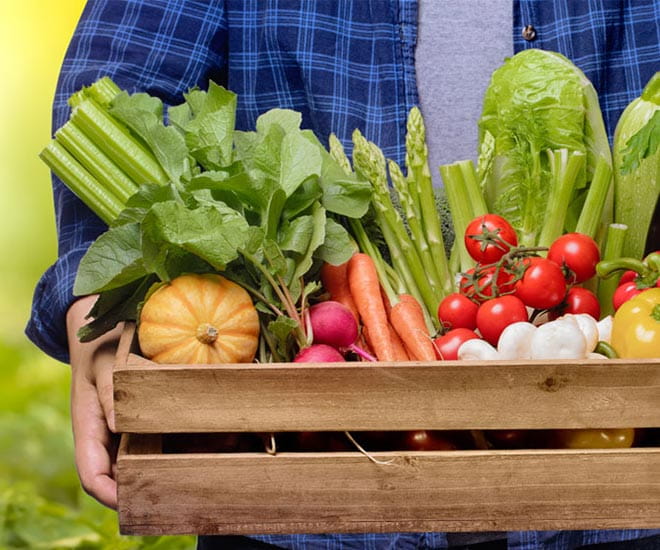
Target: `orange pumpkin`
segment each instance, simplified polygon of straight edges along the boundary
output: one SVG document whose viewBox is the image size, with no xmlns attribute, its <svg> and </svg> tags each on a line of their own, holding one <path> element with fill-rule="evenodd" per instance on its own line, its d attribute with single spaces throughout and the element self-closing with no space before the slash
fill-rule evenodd
<svg viewBox="0 0 660 550">
<path fill-rule="evenodd" d="M 158 288 L 145 302 L 141 311 L 138 326 L 138 339 L 143 356 L 159 363 L 182 364 L 237 363 L 252 362 L 258 346 L 259 328 L 258 315 L 249 295 L 242 287 L 217 274 L 185 274 Z"/>
</svg>

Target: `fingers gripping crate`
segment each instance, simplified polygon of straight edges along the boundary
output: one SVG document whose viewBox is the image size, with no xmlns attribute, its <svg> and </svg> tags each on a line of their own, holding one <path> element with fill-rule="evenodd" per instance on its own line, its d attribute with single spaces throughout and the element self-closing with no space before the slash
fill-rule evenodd
<svg viewBox="0 0 660 550">
<path fill-rule="evenodd" d="M 194 365 L 158 365 L 139 356 L 132 324 L 126 326 L 118 352 L 114 375 L 116 426 L 123 433 L 118 459 L 119 520 L 123 534 L 220 534 L 557 529 L 660 528 L 660 446 L 625 449 L 564 450 L 556 449 L 418 451 L 359 452 L 225 452 L 212 448 L 167 450 L 169 434 L 196 433 L 339 431 L 432 429 L 437 430 L 468 430 L 582 428 L 660 428 L 660 360 L 611 360 L 607 361 L 378 363 Z"/>
</svg>

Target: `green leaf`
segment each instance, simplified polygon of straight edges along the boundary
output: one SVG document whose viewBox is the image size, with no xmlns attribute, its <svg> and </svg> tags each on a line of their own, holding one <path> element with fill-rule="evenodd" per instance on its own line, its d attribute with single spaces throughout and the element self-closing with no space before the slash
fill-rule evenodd
<svg viewBox="0 0 660 550">
<path fill-rule="evenodd" d="M 322 198 L 323 192 L 319 183 L 318 179 L 314 177 L 307 180 L 301 185 L 295 191 L 286 201 L 282 214 L 282 219 L 291 219 L 308 210 L 311 206 Z"/>
<path fill-rule="evenodd" d="M 326 225 L 326 212 L 324 208 L 318 205 L 313 210 L 311 218 L 311 234 L 309 237 L 307 247 L 302 253 L 302 257 L 297 260 L 297 264 L 291 280 L 296 282 L 300 279 L 304 277 L 311 268 L 313 264 L 313 256 L 317 249 L 324 243 L 326 235 L 325 231 Z"/>
<path fill-rule="evenodd" d="M 204 95 L 198 91 L 185 98 L 190 102 L 193 118 L 185 124 L 185 141 L 193 156 L 207 169 L 219 169 L 231 163 L 232 156 L 237 98 L 235 94 L 210 81 L 208 92 Z M 182 117 L 177 118 L 181 121 Z"/>
<path fill-rule="evenodd" d="M 118 323 L 126 321 L 136 321 L 138 317 L 138 309 L 150 287 L 158 280 L 152 275 L 119 288 L 101 293 L 89 314 L 93 320 L 81 327 L 78 332 L 78 337 L 81 342 L 88 342 L 113 329 Z"/>
<path fill-rule="evenodd" d="M 657 150 L 660 143 L 660 109 L 656 109 L 652 117 L 628 140 L 622 152 L 623 157 L 620 169 L 621 174 L 625 175 L 630 173 L 637 169 L 641 161 L 654 155 Z"/>
<path fill-rule="evenodd" d="M 144 265 L 142 257 L 140 234 L 140 226 L 136 223 L 128 223 L 108 230 L 94 241 L 82 259 L 78 269 L 73 291 L 75 295 L 79 296 L 91 294 L 117 288 L 143 277 L 148 273 Z"/>
<path fill-rule="evenodd" d="M 166 258 L 178 249 L 194 254 L 217 270 L 223 270 L 227 264 L 238 257 L 238 249 L 246 245 L 248 234 L 248 226 L 245 218 L 219 201 L 215 206 L 203 205 L 193 210 L 189 210 L 179 202 L 169 201 L 155 204 L 145 217 L 142 226 L 143 255 L 146 266 L 162 278 L 167 277 Z"/>
<path fill-rule="evenodd" d="M 112 224 L 114 226 L 122 225 L 128 223 L 140 223 L 153 204 L 160 202 L 175 200 L 180 196 L 180 192 L 175 188 L 173 184 L 164 185 L 154 184 L 142 184 L 135 193 L 127 200 L 125 209 L 119 215 Z"/>
<path fill-rule="evenodd" d="M 240 199 L 248 209 L 260 212 L 265 211 L 271 191 L 266 181 L 251 177 L 241 164 L 237 165 L 234 171 L 205 171 L 196 176 L 192 177 L 186 188 L 190 190 L 208 189 L 221 198 L 228 193 L 234 195 Z"/>
<path fill-rule="evenodd" d="M 125 91 L 116 96 L 110 109 L 111 114 L 126 125 L 133 132 L 149 147 L 165 172 L 173 182 L 178 182 L 183 174 L 189 172 L 188 148 L 181 134 L 173 127 L 163 125 L 162 104 L 159 99 L 142 93 L 128 95 Z"/>
<path fill-rule="evenodd" d="M 279 242 L 281 250 L 295 252 L 302 255 L 307 251 L 314 231 L 314 218 L 310 215 L 308 216 L 301 216 L 296 218 L 290 222 L 284 222 L 280 230 Z"/>
<path fill-rule="evenodd" d="M 316 250 L 315 257 L 325 262 L 335 265 L 339 265 L 349 260 L 352 255 L 358 251 L 356 243 L 344 227 L 333 219 L 328 217 L 326 220 L 325 235 L 324 243 Z"/>
<path fill-rule="evenodd" d="M 275 336 L 278 341 L 282 342 L 286 342 L 289 337 L 292 336 L 297 327 L 297 323 L 289 317 L 279 316 L 274 320 L 269 322 L 267 326 L 269 331 Z"/>
<path fill-rule="evenodd" d="M 255 166 L 285 191 L 287 197 L 291 196 L 300 185 L 310 178 L 318 178 L 321 174 L 322 160 L 319 148 L 308 139 L 298 128 L 300 114 L 283 110 L 272 110 L 261 116 L 257 121 L 258 141 L 256 145 L 250 144 L 247 150 L 252 156 L 251 160 L 243 157 L 246 162 L 253 161 Z"/>
<path fill-rule="evenodd" d="M 276 239 L 283 210 L 286 200 L 286 193 L 281 189 L 277 189 L 272 192 L 268 203 L 264 226 L 266 236 L 271 239 Z"/>
<path fill-rule="evenodd" d="M 322 165 L 320 181 L 320 187 L 322 191 L 322 204 L 329 212 L 353 218 L 360 218 L 365 215 L 370 205 L 372 190 L 370 183 L 358 177 L 355 173 L 347 174 L 337 161 L 322 145 L 311 131 L 303 131 L 304 137 L 318 148 L 322 161 Z"/>
<path fill-rule="evenodd" d="M 301 113 L 291 110 L 274 108 L 259 116 L 256 122 L 256 129 L 258 133 L 266 133 L 271 126 L 278 126 L 286 133 L 299 132 L 302 121 L 302 117 Z"/>
<path fill-rule="evenodd" d="M 285 276 L 287 272 L 287 263 L 284 255 L 277 242 L 273 239 L 265 238 L 262 246 L 263 254 L 270 268 L 271 273 L 280 276 Z"/>
</svg>

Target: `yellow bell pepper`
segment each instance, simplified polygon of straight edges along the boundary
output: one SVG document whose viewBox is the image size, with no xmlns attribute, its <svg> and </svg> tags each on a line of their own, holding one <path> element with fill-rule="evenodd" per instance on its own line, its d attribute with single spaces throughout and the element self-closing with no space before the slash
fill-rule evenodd
<svg viewBox="0 0 660 550">
<path fill-rule="evenodd" d="M 635 439 L 635 428 L 616 428 L 614 429 L 572 429 L 556 430 L 554 434 L 554 446 L 558 448 L 579 449 L 593 449 L 602 448 L 606 449 L 617 448 L 631 448 Z"/>
<path fill-rule="evenodd" d="M 652 288 L 644 291 L 621 305 L 615 314 L 613 322 L 611 344 L 621 358 L 660 358 L 660 288 Z"/>
</svg>

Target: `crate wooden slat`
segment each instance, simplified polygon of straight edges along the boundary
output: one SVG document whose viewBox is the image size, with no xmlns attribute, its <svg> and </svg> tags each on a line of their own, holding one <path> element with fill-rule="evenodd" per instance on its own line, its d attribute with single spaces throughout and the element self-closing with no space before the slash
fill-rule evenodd
<svg viewBox="0 0 660 550">
<path fill-rule="evenodd" d="M 277 364 L 208 365 L 157 365 L 132 352 L 133 330 L 129 325 L 125 332 L 114 373 L 115 415 L 118 431 L 144 433 L 262 431 L 310 430 L 399 430 L 415 428 L 442 429 L 569 428 L 660 427 L 660 359 L 599 361 L 498 362 L 392 363 L 334 363 L 321 365 Z"/>
<path fill-rule="evenodd" d="M 359 453 L 206 454 L 161 454 L 158 436 L 124 435 L 118 461 L 120 527 L 124 534 L 229 534 L 418 531 L 448 531 L 609 528 L 660 528 L 660 449 L 600 450 L 443 451 L 439 452 L 374 453 L 379 460 L 393 459 L 391 464 L 377 465 Z"/>
<path fill-rule="evenodd" d="M 132 325 L 126 326 L 118 352 L 114 375 L 116 425 L 123 434 L 118 460 L 119 521 L 124 534 L 223 534 L 560 529 L 660 528 L 660 447 L 607 450 L 561 450 L 377 452 L 372 457 L 392 463 L 376 464 L 360 452 L 215 453 L 163 452 L 163 438 L 172 433 L 440 429 L 446 430 L 641 427 L 660 427 L 660 359 L 570 362 L 385 363 L 229 365 L 157 365 L 139 356 Z"/>
</svg>

